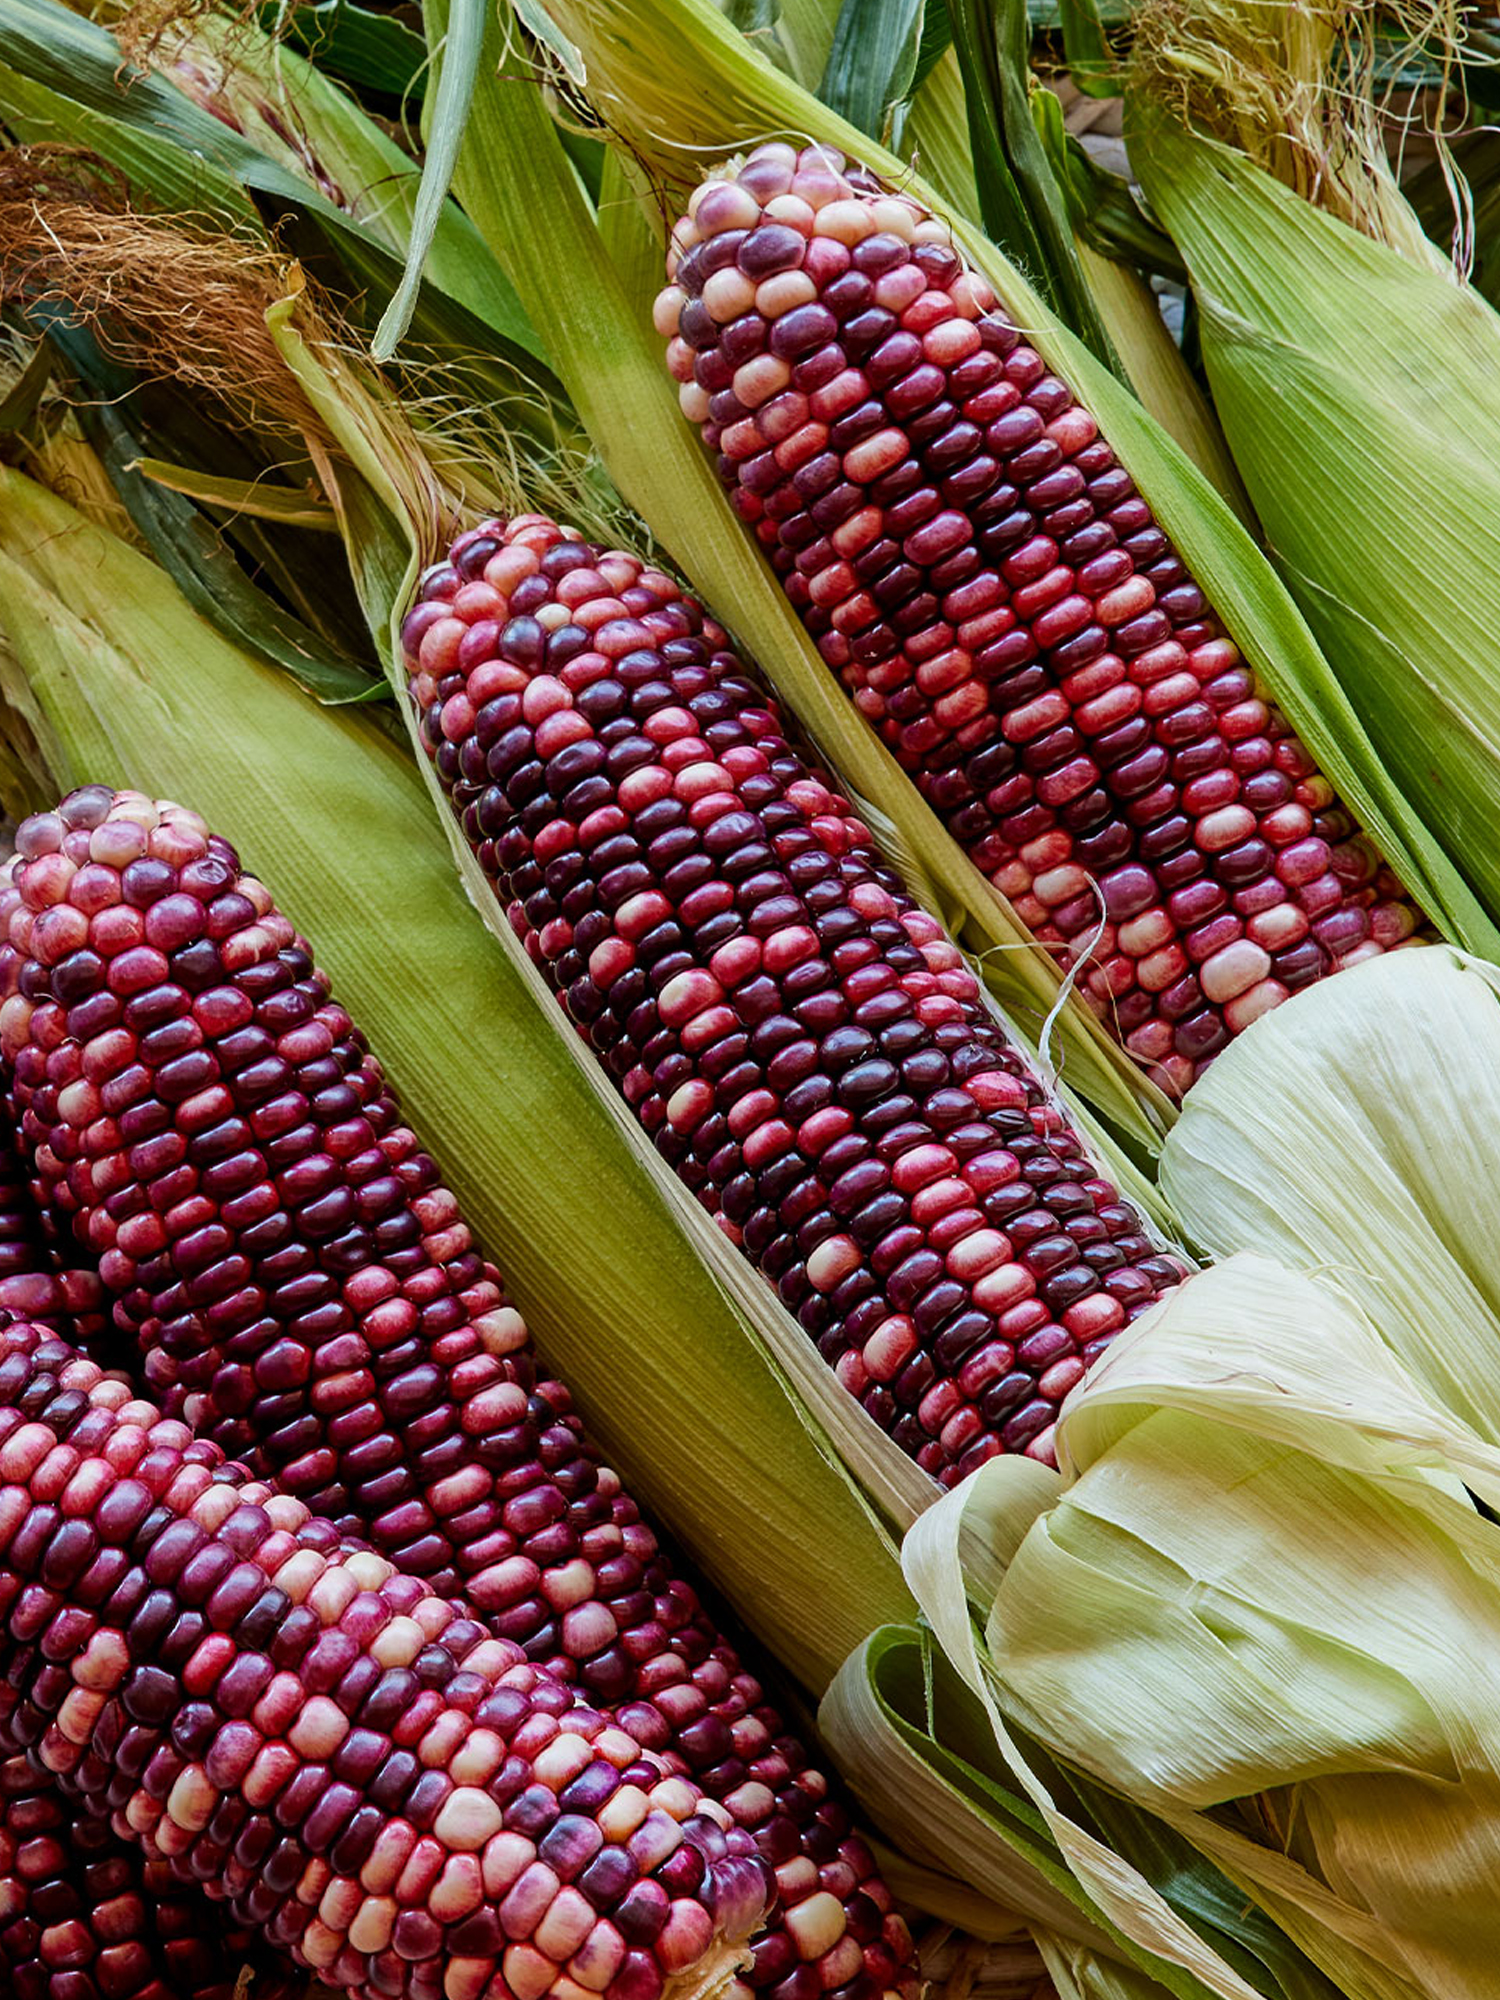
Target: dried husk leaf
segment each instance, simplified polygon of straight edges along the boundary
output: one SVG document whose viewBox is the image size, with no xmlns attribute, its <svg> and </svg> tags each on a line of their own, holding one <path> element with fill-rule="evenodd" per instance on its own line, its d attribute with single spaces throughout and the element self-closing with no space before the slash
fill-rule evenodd
<svg viewBox="0 0 1500 2000">
<path fill-rule="evenodd" d="M 1495 1992 L 1491 1880 L 1500 1836 L 1500 1733 L 1495 1724 L 1494 1645 L 1500 1623 L 1500 1536 L 1464 1490 L 1500 1498 L 1500 1455 L 1424 1394 L 1359 1310 L 1325 1284 L 1248 1255 L 1198 1276 L 1118 1343 L 1065 1418 L 1066 1449 L 1078 1475 L 1025 1536 L 1007 1570 L 986 1628 L 986 1661 L 1008 1713 L 1059 1755 L 1160 1813 L 1221 1862 L 1352 1997 Z"/>
</svg>

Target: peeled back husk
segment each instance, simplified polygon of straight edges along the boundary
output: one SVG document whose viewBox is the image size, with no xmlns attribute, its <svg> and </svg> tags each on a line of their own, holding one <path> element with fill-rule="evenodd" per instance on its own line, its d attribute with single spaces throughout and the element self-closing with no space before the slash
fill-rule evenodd
<svg viewBox="0 0 1500 2000">
<path fill-rule="evenodd" d="M 1223 1867 L 1352 2000 L 1496 1993 L 1492 1885 L 1500 1854 L 1500 1678 L 1500 1532 L 1469 1495 L 1500 1500 L 1500 1453 L 1424 1394 L 1365 1317 L 1329 1284 L 1246 1254 L 1194 1279 L 1114 1348 L 1063 1421 L 1073 1478 L 1028 1529 L 1007 1566 L 985 1627 L 985 1661 L 1008 1721 L 1108 1787 L 1157 1813 Z"/>
</svg>

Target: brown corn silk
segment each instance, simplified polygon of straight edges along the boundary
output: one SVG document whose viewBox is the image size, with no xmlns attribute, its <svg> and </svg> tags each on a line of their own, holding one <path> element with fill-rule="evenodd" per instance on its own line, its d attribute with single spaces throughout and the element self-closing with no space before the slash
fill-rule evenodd
<svg viewBox="0 0 1500 2000">
<path fill-rule="evenodd" d="M 600 552 L 539 515 L 468 531 L 426 579 L 403 630 L 423 735 L 462 827 L 526 946 L 666 1161 L 763 1273 L 874 1419 L 933 1476 L 951 1484 L 1002 1448 L 1049 1456 L 1056 1406 L 1113 1334 L 1182 1273 L 1087 1156 L 1081 1140 L 988 1008 L 958 950 L 883 864 L 848 801 L 786 741 L 777 712 L 713 623 L 672 578 L 619 551 Z"/>
<path fill-rule="evenodd" d="M 765 1904 L 763 1864 L 725 1850 L 722 1810 L 471 1616 L 233 1464 L 47 1330 L 14 1320 L 0 1331 L 0 1531 L 4 1538 L 0 1658 L 16 1700 L 9 1726 L 66 1795 L 113 1824 L 326 1982 L 361 1995 L 538 2000 L 544 1995 L 695 1993 L 721 1982 Z M 615 1894 L 665 1894 L 671 1914 L 650 1948 L 629 1947 L 589 1890 L 607 1875 Z"/>
<path fill-rule="evenodd" d="M 43 1209 L 97 1254 L 118 1327 L 138 1342 L 147 1380 L 169 1411 L 437 1592 L 458 1597 L 492 1630 L 697 1782 L 731 1814 L 733 1853 L 758 1853 L 776 1873 L 778 1905 L 746 1980 L 784 2000 L 864 1999 L 911 1984 L 911 1942 L 841 1797 L 813 1766 L 745 1663 L 582 1434 L 565 1387 L 541 1373 L 525 1325 L 474 1248 L 455 1201 L 400 1116 L 378 1064 L 267 891 L 192 813 L 96 787 L 21 825 L 14 885 L 0 897 L 3 1051 L 14 1078 L 13 1108 Z M 648 1883 L 605 1909 L 631 1948 L 649 1949 L 669 1920 L 669 1898 Z"/>
<path fill-rule="evenodd" d="M 1090 415 L 954 249 L 946 225 L 829 149 L 774 143 L 699 187 L 674 234 L 656 317 L 685 414 L 700 427 L 737 511 L 752 527 L 823 657 L 961 845 L 1039 940 L 1078 975 L 1079 991 L 1165 1089 L 1179 1095 L 1232 1036 L 1310 981 L 1414 937 L 1424 922 L 1261 688 Z"/>
</svg>

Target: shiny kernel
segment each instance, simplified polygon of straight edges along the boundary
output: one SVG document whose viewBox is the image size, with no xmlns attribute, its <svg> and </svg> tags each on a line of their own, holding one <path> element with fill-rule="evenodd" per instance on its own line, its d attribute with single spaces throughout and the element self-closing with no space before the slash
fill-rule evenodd
<svg viewBox="0 0 1500 2000">
<path fill-rule="evenodd" d="M 470 1786 L 457 1786 L 444 1802 L 433 1825 L 434 1836 L 447 1848 L 461 1852 L 477 1852 L 502 1828 L 503 1816 L 500 1807 L 488 1794 Z"/>
</svg>

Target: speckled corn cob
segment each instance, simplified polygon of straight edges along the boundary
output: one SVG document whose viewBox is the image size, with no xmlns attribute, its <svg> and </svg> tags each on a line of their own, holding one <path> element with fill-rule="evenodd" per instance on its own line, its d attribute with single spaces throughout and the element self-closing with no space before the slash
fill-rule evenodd
<svg viewBox="0 0 1500 2000">
<path fill-rule="evenodd" d="M 1049 1456 L 1057 1405 L 1112 1335 L 1181 1274 L 1106 1180 L 986 1006 L 959 952 L 881 864 L 850 805 L 784 741 L 779 716 L 725 645 L 725 634 L 664 574 L 571 540 L 557 524 L 532 516 L 473 529 L 429 577 L 404 629 L 424 736 L 464 829 L 528 947 L 668 1162 L 778 1289 L 851 1392 L 924 1468 L 951 1484 L 1001 1448 Z"/>
<path fill-rule="evenodd" d="M 104 1333 L 108 1315 L 96 1270 L 63 1262 L 71 1253 L 66 1238 L 56 1239 L 34 1202 L 9 1121 L 0 1108 L 0 1309 L 24 1318 L 47 1323 L 84 1344 L 98 1340 Z"/>
<path fill-rule="evenodd" d="M 14 2000 L 231 2000 L 246 1965 L 254 1971 L 254 2000 L 287 2000 L 307 1982 L 286 1963 L 254 1948 L 250 1934 L 226 1926 L 222 1910 L 115 1834 L 105 1818 L 92 1815 L 61 1795 L 54 1779 L 20 1751 L 7 1728 L 16 1708 L 15 1690 L 0 1684 L 0 1971 Z M 45 1323 L 65 1338 L 81 1342 L 98 1338 L 104 1325 L 103 1296 L 96 1271 L 63 1269 L 58 1256 L 68 1245 L 52 1240 L 32 1200 L 8 1125 L 0 1125 L 0 1310 Z"/>
<path fill-rule="evenodd" d="M 475 1251 L 454 1200 L 400 1117 L 377 1064 L 266 891 L 192 814 L 93 789 L 22 825 L 15 885 L 0 896 L 9 942 L 0 952 L 0 1044 L 14 1071 L 15 1114 L 51 1203 L 100 1254 L 120 1325 L 139 1336 L 148 1377 L 171 1411 L 441 1592 L 458 1592 L 531 1659 L 582 1690 L 722 1802 L 776 1871 L 781 1908 L 756 1950 L 750 1983 L 785 2000 L 865 2000 L 913 1981 L 910 1942 L 843 1803 L 798 1743 L 582 1434 L 564 1386 L 541 1376 L 526 1328 Z"/>
<path fill-rule="evenodd" d="M 827 662 L 971 857 L 1065 965 L 1084 959 L 1083 993 L 1163 1086 L 1179 1093 L 1235 1033 L 1309 981 L 1411 938 L 1423 922 L 1270 702 L 1090 416 L 952 247 L 947 226 L 828 149 L 774 143 L 699 188 L 674 233 L 656 318 L 686 414 L 700 427 L 738 512 L 752 526 Z"/>
<path fill-rule="evenodd" d="M 114 1832 L 106 1818 L 87 1813 L 23 1754 L 0 1759 L 0 1988 L 13 2000 L 232 2000 L 247 1963 L 254 1972 L 247 2000 L 292 2000 L 306 1992 L 307 1975 L 263 1952 L 251 1956 L 251 1935 L 227 1925 L 223 1908 L 210 1902 L 197 1885 L 178 1882 L 166 1862 L 148 1859 Z"/>
<path fill-rule="evenodd" d="M 45 1330 L 15 1321 L 0 1331 L 0 1667 L 19 1699 L 9 1726 L 69 1797 L 111 1813 L 113 1825 L 329 1983 L 357 1993 L 425 2000 L 648 1999 L 712 1987 L 760 1915 L 767 1885 L 760 1861 L 728 1854 L 712 1808 L 681 1777 L 666 1777 L 635 1741 L 470 1618 L 371 1552 L 353 1552 L 297 1501 L 273 1494 Z M 667 1916 L 648 1946 L 631 1940 L 633 1908 L 665 1900 Z"/>
</svg>

